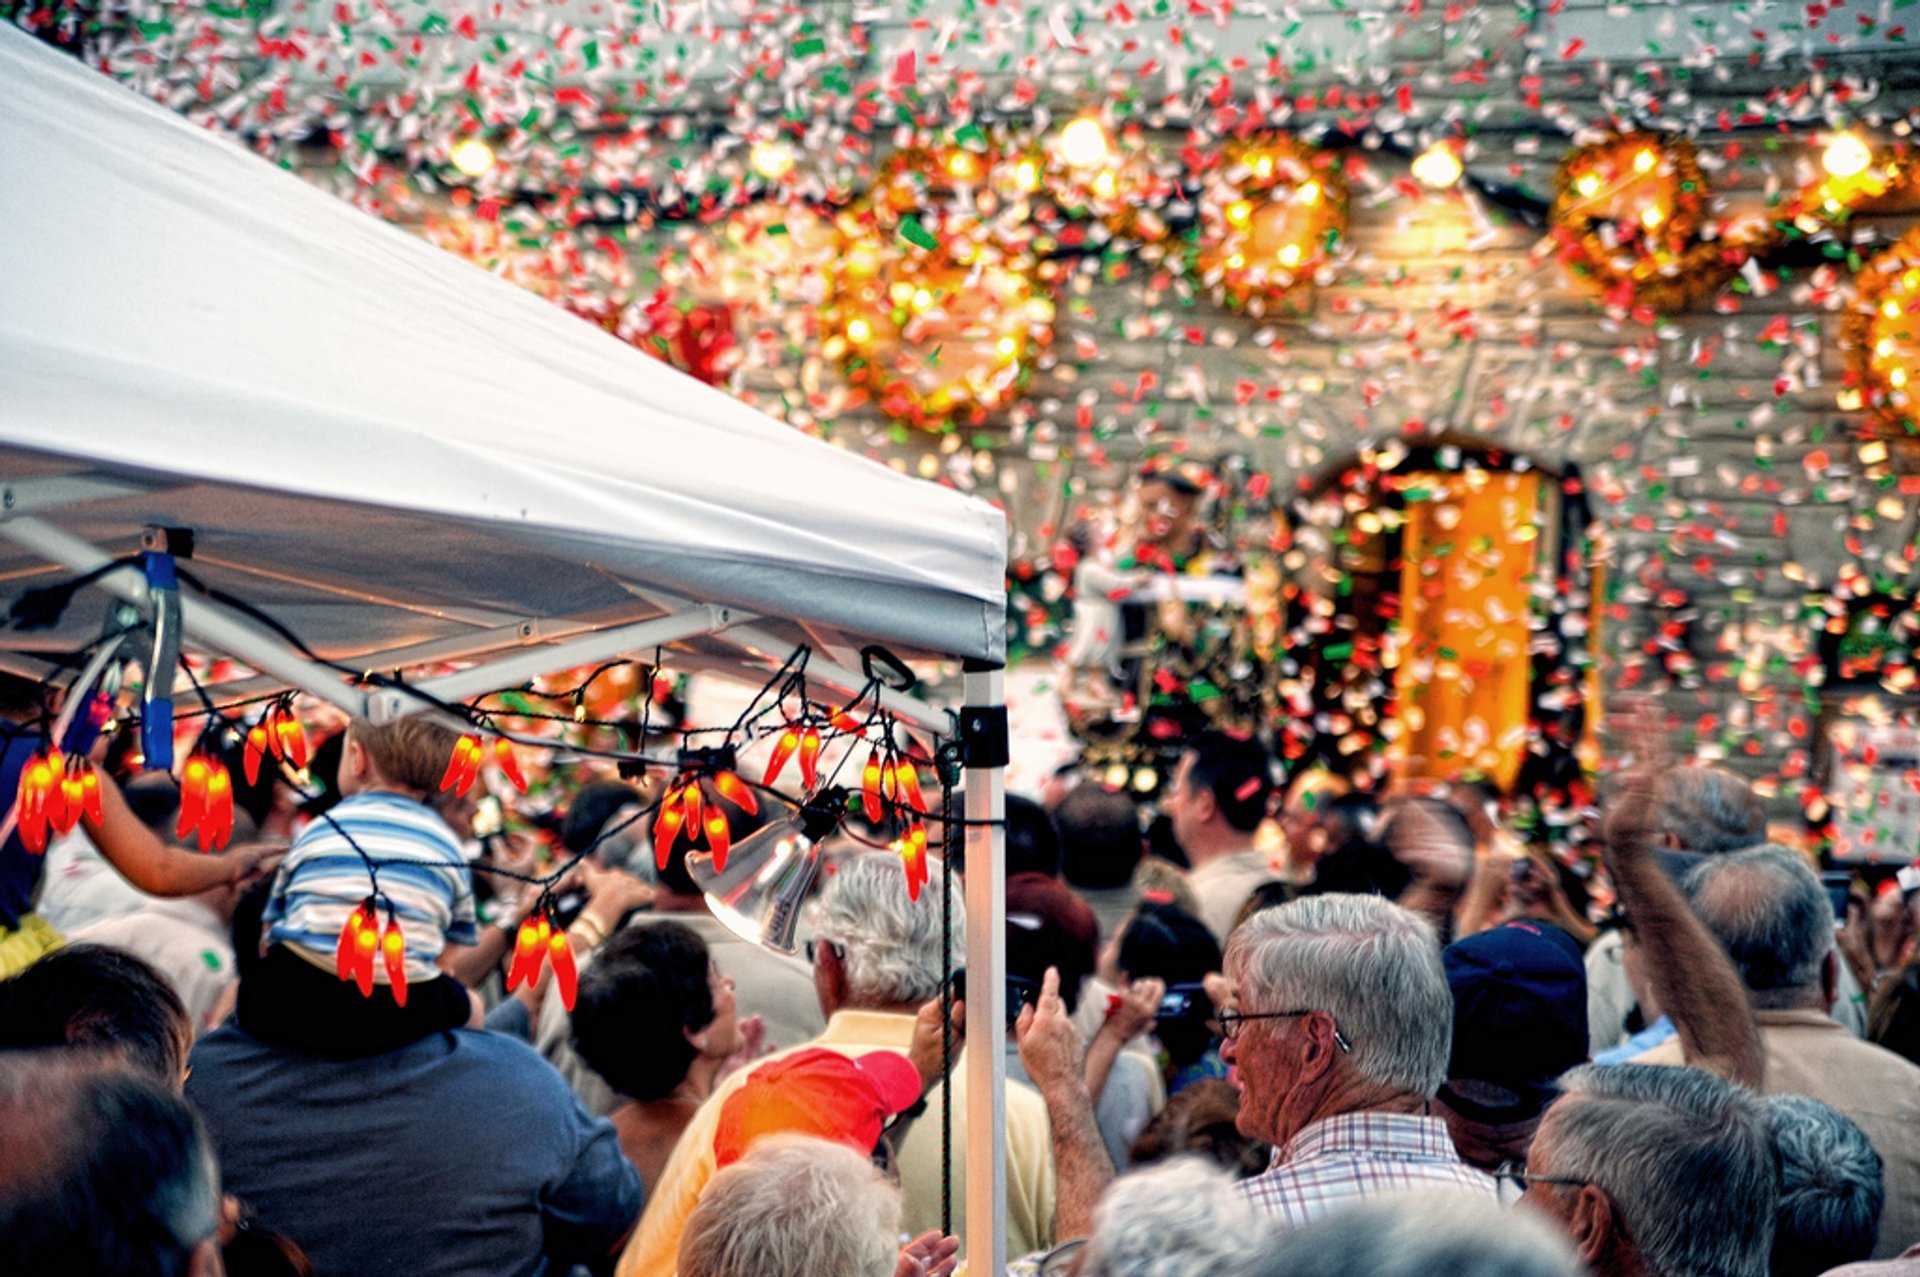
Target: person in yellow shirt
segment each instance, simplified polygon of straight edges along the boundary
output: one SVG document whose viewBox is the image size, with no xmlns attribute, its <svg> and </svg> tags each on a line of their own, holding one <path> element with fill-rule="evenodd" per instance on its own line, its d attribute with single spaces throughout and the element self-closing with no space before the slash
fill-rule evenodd
<svg viewBox="0 0 1920 1277">
<path fill-rule="evenodd" d="M 879 851 L 841 860 L 814 905 L 814 935 L 809 947 L 819 1005 L 828 1022 L 824 1033 L 799 1049 L 822 1048 L 857 1057 L 878 1050 L 913 1054 L 928 1075 L 927 1114 L 912 1124 L 895 1155 L 903 1197 L 903 1227 L 915 1236 L 941 1226 L 941 1098 L 935 1045 L 931 1062 L 915 1046 L 916 1019 L 924 1012 L 938 1040 L 938 996 L 944 976 L 941 933 L 944 887 L 937 865 L 917 902 L 908 899 L 904 867 L 897 856 Z M 724 1080 L 693 1117 L 656 1185 L 651 1185 L 640 1226 L 620 1260 L 616 1277 L 671 1277 L 682 1233 L 716 1169 L 715 1139 L 725 1101 L 754 1073 L 794 1052 L 780 1052 Z M 1006 1090 L 1006 1120 L 1009 1254 L 1047 1250 L 1052 1240 L 1055 1189 L 1047 1113 L 1035 1090 L 1010 1081 Z M 961 1120 L 967 1101 L 963 1055 L 951 1068 L 955 1136 L 952 1150 L 953 1234 L 965 1236 L 966 1155 Z M 952 939 L 955 952 L 964 950 L 964 917 L 955 912 Z"/>
</svg>

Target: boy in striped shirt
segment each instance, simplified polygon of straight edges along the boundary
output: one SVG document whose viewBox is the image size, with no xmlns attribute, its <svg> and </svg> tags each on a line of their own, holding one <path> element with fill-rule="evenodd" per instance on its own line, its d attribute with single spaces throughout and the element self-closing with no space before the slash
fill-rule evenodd
<svg viewBox="0 0 1920 1277">
<path fill-rule="evenodd" d="M 301 1051 L 344 1059 L 384 1053 L 443 1030 L 482 1024 L 481 1001 L 450 972 L 459 949 L 479 942 L 471 876 L 455 836 L 428 803 L 446 769 L 457 734 L 417 716 L 381 725 L 357 718 L 347 728 L 338 780 L 342 800 L 297 837 L 279 871 L 263 914 L 265 952 L 258 969 L 240 983 L 238 1026 L 256 1038 Z M 388 902 L 405 939 L 406 1005 L 397 1003 L 383 963 L 375 961 L 375 984 L 371 997 L 337 975 L 334 951 L 349 918 L 374 891 L 377 879 L 379 926 L 386 927 Z"/>
</svg>

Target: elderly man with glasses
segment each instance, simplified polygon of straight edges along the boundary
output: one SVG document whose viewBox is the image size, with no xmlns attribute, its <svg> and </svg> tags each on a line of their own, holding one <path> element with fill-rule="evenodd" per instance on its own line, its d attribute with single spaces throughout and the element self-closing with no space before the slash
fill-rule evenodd
<svg viewBox="0 0 1920 1277">
<path fill-rule="evenodd" d="M 1241 1186 L 1254 1205 L 1290 1228 L 1324 1216 L 1377 1194 L 1415 1188 L 1452 1188 L 1490 1199 L 1496 1195 L 1494 1180 L 1460 1161 L 1443 1120 L 1430 1114 L 1429 1105 L 1447 1075 L 1453 1008 L 1435 933 L 1422 918 L 1378 898 L 1335 894 L 1313 897 L 1254 914 L 1233 934 L 1225 959 L 1238 1004 L 1218 1015 L 1223 1057 L 1241 1089 L 1240 1131 L 1276 1147 L 1271 1169 Z"/>
</svg>

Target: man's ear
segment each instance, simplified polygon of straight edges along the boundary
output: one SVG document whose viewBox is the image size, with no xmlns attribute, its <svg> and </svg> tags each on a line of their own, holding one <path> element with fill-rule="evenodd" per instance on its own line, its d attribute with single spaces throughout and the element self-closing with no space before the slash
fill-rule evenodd
<svg viewBox="0 0 1920 1277">
<path fill-rule="evenodd" d="M 1604 1271 L 1603 1262 L 1609 1253 L 1622 1245 L 1625 1239 L 1617 1235 L 1620 1223 L 1610 1198 L 1599 1188 L 1591 1184 L 1578 1187 L 1565 1225 L 1584 1264 L 1595 1272 Z"/>
<path fill-rule="evenodd" d="M 1830 1012 L 1837 1002 L 1839 994 L 1839 968 L 1840 956 L 1837 948 L 1830 948 L 1821 964 L 1819 983 L 1823 1006 Z"/>
<path fill-rule="evenodd" d="M 1335 1036 L 1338 1030 L 1332 1019 L 1314 1015 L 1309 1020 L 1302 1037 L 1305 1043 L 1300 1049 L 1298 1078 L 1303 1083 L 1316 1082 L 1331 1072 L 1341 1051 Z"/>
</svg>

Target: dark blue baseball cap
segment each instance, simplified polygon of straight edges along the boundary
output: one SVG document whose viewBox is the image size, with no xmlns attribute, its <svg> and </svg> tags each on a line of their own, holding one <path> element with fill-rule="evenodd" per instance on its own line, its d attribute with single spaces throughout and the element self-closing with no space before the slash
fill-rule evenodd
<svg viewBox="0 0 1920 1277">
<path fill-rule="evenodd" d="M 1568 1069 L 1588 1061 L 1587 983 L 1581 947 L 1567 933 L 1546 922 L 1517 920 L 1453 943 L 1444 950 L 1443 961 L 1455 1008 L 1449 1079 L 1441 1098 L 1462 1116 L 1496 1125 L 1518 1122 L 1537 1116 L 1557 1095 L 1555 1080 Z"/>
</svg>

